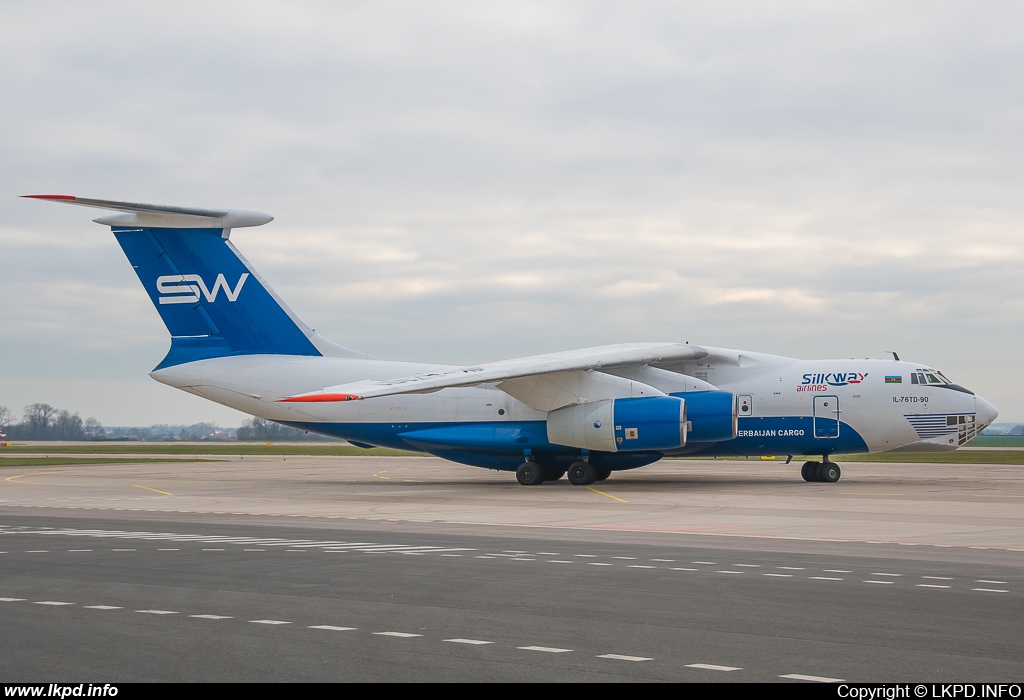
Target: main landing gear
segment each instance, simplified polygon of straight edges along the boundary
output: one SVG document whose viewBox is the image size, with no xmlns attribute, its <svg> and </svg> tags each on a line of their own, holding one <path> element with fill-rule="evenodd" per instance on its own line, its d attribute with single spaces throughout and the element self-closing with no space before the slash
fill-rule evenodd
<svg viewBox="0 0 1024 700">
<path fill-rule="evenodd" d="M 537 485 L 547 481 L 557 481 L 567 474 L 566 470 L 553 467 L 545 466 L 532 459 L 528 459 L 516 469 L 517 481 L 522 485 L 528 486 Z M 574 485 L 587 485 L 610 478 L 611 471 L 597 468 L 584 459 L 571 464 L 568 470 L 569 481 Z"/>
<path fill-rule="evenodd" d="M 581 485 L 585 486 L 593 483 L 596 481 L 602 481 L 606 479 L 611 475 L 611 471 L 597 468 L 592 465 L 589 461 L 582 460 L 574 463 L 569 467 L 568 474 L 569 481 L 574 485 Z"/>
<path fill-rule="evenodd" d="M 819 463 L 811 461 L 805 462 L 801 469 L 801 475 L 804 480 L 808 482 L 815 482 L 834 483 L 840 480 L 841 472 L 839 465 L 833 462 L 828 461 L 827 456 L 823 456 L 823 461 Z"/>
<path fill-rule="evenodd" d="M 517 468 L 516 473 L 517 481 L 522 485 L 537 485 L 547 481 L 556 481 L 560 479 L 565 475 L 566 471 L 555 467 L 550 467 L 543 465 L 532 459 L 529 459 Z"/>
</svg>

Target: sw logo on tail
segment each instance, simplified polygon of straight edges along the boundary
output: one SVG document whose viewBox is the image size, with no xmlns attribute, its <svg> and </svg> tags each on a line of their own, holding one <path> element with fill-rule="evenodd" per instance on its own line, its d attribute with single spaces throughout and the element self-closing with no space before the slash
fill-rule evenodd
<svg viewBox="0 0 1024 700">
<path fill-rule="evenodd" d="M 234 289 L 230 288 L 223 274 L 218 274 L 211 290 L 207 287 L 203 279 L 198 274 L 161 276 L 156 279 L 157 292 L 162 295 L 173 295 L 159 297 L 159 304 L 182 304 L 200 302 L 200 292 L 207 302 L 215 302 L 219 292 L 222 288 L 229 302 L 235 302 L 239 295 L 250 273 L 242 273 Z M 186 281 L 193 284 L 184 284 Z"/>
</svg>

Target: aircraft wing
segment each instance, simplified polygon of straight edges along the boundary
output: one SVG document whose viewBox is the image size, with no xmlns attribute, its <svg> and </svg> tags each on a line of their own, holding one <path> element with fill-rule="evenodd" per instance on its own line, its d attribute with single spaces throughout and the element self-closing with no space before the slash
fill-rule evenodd
<svg viewBox="0 0 1024 700">
<path fill-rule="evenodd" d="M 283 398 L 281 402 L 333 402 L 355 400 L 410 393 L 427 393 L 450 387 L 469 386 L 548 374 L 617 368 L 700 359 L 708 352 L 699 346 L 673 343 L 631 343 L 602 346 L 453 368 L 447 371 L 383 380 L 367 380 L 324 388 L 319 391 Z"/>
</svg>

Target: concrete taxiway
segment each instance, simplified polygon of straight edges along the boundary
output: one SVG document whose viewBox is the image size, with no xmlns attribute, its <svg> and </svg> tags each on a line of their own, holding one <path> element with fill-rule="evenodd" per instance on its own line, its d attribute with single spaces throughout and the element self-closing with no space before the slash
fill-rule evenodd
<svg viewBox="0 0 1024 700">
<path fill-rule="evenodd" d="M 1024 507 L 1024 466 L 848 464 L 838 484 L 804 484 L 795 465 L 757 461 L 666 461 L 583 489 L 561 482 L 521 488 L 513 477 L 426 458 L 238 456 L 210 461 L 0 469 L 0 674 L 12 680 L 676 680 L 1019 681 L 1024 671 Z"/>
</svg>

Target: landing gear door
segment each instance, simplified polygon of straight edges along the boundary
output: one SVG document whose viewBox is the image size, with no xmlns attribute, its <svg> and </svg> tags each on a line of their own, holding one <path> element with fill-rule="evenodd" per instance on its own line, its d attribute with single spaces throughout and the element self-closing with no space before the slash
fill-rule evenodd
<svg viewBox="0 0 1024 700">
<path fill-rule="evenodd" d="M 749 395 L 738 395 L 736 398 L 736 415 L 740 418 L 744 418 L 752 416 L 752 397 Z"/>
<path fill-rule="evenodd" d="M 838 438 L 840 418 L 839 398 L 835 396 L 813 396 L 813 419 L 814 437 L 820 439 L 829 439 Z"/>
</svg>

